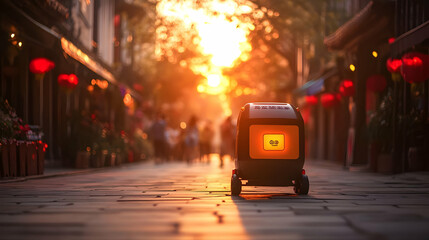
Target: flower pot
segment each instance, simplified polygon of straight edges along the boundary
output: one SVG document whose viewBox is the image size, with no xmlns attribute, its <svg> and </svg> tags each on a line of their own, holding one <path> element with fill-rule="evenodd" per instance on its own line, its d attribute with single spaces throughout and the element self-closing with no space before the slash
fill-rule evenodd
<svg viewBox="0 0 429 240">
<path fill-rule="evenodd" d="M 37 155 L 37 172 L 39 175 L 44 173 L 45 156 L 46 146 L 43 142 L 40 141 L 36 143 Z"/>
<path fill-rule="evenodd" d="M 109 165 L 107 166 L 115 166 L 116 160 L 116 153 L 110 153 L 107 159 L 108 159 L 108 163 Z"/>
<path fill-rule="evenodd" d="M 372 171 L 377 172 L 378 164 L 378 158 L 380 154 L 380 145 L 377 143 L 371 143 L 369 146 L 369 169 Z"/>
<path fill-rule="evenodd" d="M 0 143 L 1 153 L 1 163 L 0 167 L 1 173 L 1 177 L 9 177 L 9 143 L 6 141 Z"/>
<path fill-rule="evenodd" d="M 27 146 L 26 142 L 22 141 L 18 141 L 17 146 L 18 144 L 17 153 L 17 172 L 18 176 L 26 176 L 26 171 L 27 153 Z"/>
<path fill-rule="evenodd" d="M 119 153 L 117 154 L 116 155 L 116 160 L 115 165 L 121 165 L 124 161 L 124 154 Z"/>
<path fill-rule="evenodd" d="M 91 167 L 98 168 L 102 167 L 104 165 L 104 161 L 103 154 L 99 153 L 101 152 L 96 152 L 98 153 L 92 155 L 91 158 Z"/>
<path fill-rule="evenodd" d="M 16 140 L 11 140 L 13 141 L 9 141 L 9 176 L 12 177 L 16 177 L 17 175 L 17 144 Z"/>
<path fill-rule="evenodd" d="M 77 151 L 75 166 L 76 168 L 81 169 L 89 168 L 91 155 L 90 152 L 86 151 L 79 151 L 78 153 Z"/>
<path fill-rule="evenodd" d="M 379 155 L 377 161 L 377 172 L 384 173 L 388 174 L 393 173 L 393 160 L 391 154 L 390 154 L 383 153 Z"/>
<path fill-rule="evenodd" d="M 412 171 L 424 171 L 425 169 L 425 162 L 423 156 L 424 154 L 423 149 L 416 147 L 409 147 L 408 152 L 408 162 L 409 170 Z"/>
<path fill-rule="evenodd" d="M 33 142 L 27 142 L 27 156 L 26 160 L 27 172 L 26 170 L 27 175 L 37 175 L 38 173 L 38 168 L 36 144 Z"/>
<path fill-rule="evenodd" d="M 103 150 L 101 154 L 100 165 L 100 167 L 109 166 L 110 162 L 110 155 L 107 150 Z"/>
</svg>

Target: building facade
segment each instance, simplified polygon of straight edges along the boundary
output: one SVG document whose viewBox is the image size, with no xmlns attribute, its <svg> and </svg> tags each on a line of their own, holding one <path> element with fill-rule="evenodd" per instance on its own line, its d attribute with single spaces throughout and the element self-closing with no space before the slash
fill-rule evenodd
<svg viewBox="0 0 429 240">
<path fill-rule="evenodd" d="M 123 59 L 117 56 L 121 54 L 120 39 L 116 39 L 115 17 L 124 10 L 123 6 L 129 4 L 124 1 L 106 0 L 57 0 L 13 1 L 8 0 L 0 2 L 1 20 L 1 69 L 0 98 L 7 101 L 15 108 L 18 115 L 36 131 L 43 133 L 40 138 L 48 144 L 47 159 L 52 163 L 73 166 L 77 152 L 96 149 L 84 140 L 85 135 L 82 131 L 82 122 L 92 119 L 107 126 L 117 132 L 127 128 L 127 110 L 139 101 L 141 96 L 119 78 L 117 73 Z M 46 59 L 53 63 L 54 67 L 42 74 L 32 71 L 30 64 L 37 58 Z"/>
</svg>

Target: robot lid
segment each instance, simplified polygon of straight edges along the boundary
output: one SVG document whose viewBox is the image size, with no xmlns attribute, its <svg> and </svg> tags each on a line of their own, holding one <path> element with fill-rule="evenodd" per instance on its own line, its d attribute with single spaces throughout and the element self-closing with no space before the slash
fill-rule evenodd
<svg viewBox="0 0 429 240">
<path fill-rule="evenodd" d="M 284 103 L 266 102 L 262 102 L 260 103 L 249 103 L 249 118 L 278 118 L 293 119 L 297 119 L 297 116 L 293 108 L 290 104 Z"/>
</svg>

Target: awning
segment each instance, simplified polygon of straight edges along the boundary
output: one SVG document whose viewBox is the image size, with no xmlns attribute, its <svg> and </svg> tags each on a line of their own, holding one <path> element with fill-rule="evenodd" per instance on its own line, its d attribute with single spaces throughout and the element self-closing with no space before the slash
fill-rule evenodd
<svg viewBox="0 0 429 240">
<path fill-rule="evenodd" d="M 100 76 L 109 81 L 109 82 L 127 90 L 136 100 L 141 100 L 141 96 L 125 84 L 118 82 L 114 75 L 108 70 L 97 60 L 91 57 L 68 40 L 60 35 L 62 34 L 55 31 L 40 23 L 10 2 L 9 1 L 5 1 L 1 3 L 7 4 L 7 6 L 13 8 L 13 10 L 19 13 L 22 17 L 30 22 L 51 36 L 56 40 L 54 41 L 60 40 L 62 49 L 66 53 L 71 57 L 81 63 L 89 69 Z"/>
<path fill-rule="evenodd" d="M 66 53 L 71 57 L 75 59 L 90 69 L 94 72 L 110 82 L 114 84 L 118 84 L 117 80 L 115 78 L 112 73 L 111 73 L 102 66 L 98 62 L 94 60 L 85 53 L 80 49 L 75 46 L 74 44 L 63 37 L 61 37 L 61 44 L 62 48 L 64 51 Z"/>
<path fill-rule="evenodd" d="M 324 43 L 329 49 L 336 50 L 347 50 L 359 45 L 359 43 L 370 40 L 375 43 L 379 39 L 387 38 L 393 35 L 393 9 L 394 5 L 392 3 L 388 2 L 371 1 L 358 13 L 352 18 L 340 27 L 333 33 L 324 39 Z"/>
<path fill-rule="evenodd" d="M 88 55 L 80 49 L 74 45 L 74 44 L 63 37 L 61 37 L 61 45 L 64 52 L 97 74 L 111 83 L 116 85 L 127 90 L 136 100 L 141 100 L 141 96 L 132 89 L 126 85 L 117 81 L 114 75 L 100 64 L 100 63 L 93 59 Z"/>
<path fill-rule="evenodd" d="M 322 76 L 319 78 L 312 80 L 311 80 L 306 83 L 300 88 L 294 90 L 294 95 L 299 96 L 308 95 L 308 96 L 317 94 L 323 91 L 324 89 L 325 80 L 337 74 L 337 69 L 335 68 L 330 71 L 326 73 Z"/>
<path fill-rule="evenodd" d="M 429 21 L 426 21 L 426 22 L 411 30 L 403 34 L 397 38 L 395 40 L 392 44 L 391 47 L 392 52 L 392 56 L 399 57 L 400 57 L 402 53 L 403 53 L 414 46 L 419 44 L 429 39 Z"/>
</svg>

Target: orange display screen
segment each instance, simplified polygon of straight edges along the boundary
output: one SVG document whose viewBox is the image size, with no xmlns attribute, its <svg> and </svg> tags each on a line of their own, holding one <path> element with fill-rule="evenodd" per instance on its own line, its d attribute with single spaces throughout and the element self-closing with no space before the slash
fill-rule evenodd
<svg viewBox="0 0 429 240">
<path fill-rule="evenodd" d="M 249 131 L 249 154 L 251 158 L 256 159 L 295 159 L 299 158 L 299 130 L 298 126 L 294 125 L 251 125 Z"/>
</svg>

